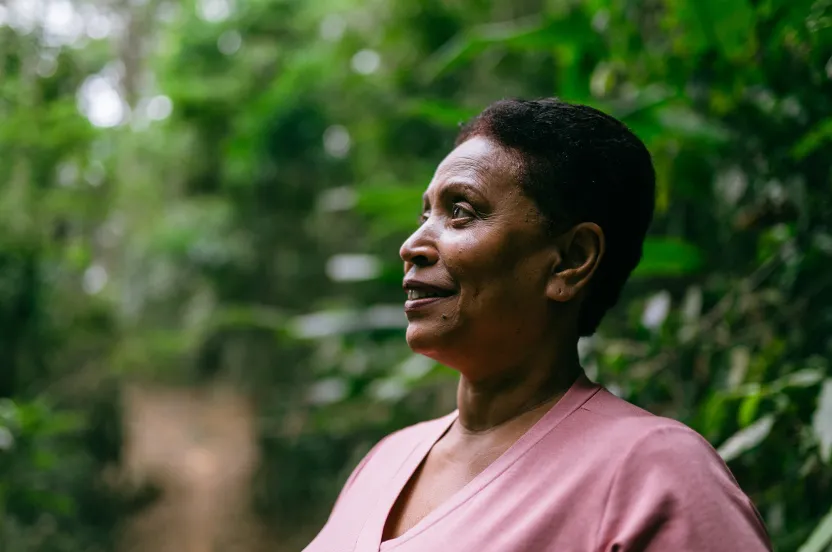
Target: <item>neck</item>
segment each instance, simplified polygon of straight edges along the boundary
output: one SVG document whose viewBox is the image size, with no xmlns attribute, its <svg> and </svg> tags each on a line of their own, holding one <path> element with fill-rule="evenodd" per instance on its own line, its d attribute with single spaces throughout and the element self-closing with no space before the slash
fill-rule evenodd
<svg viewBox="0 0 832 552">
<path fill-rule="evenodd" d="M 467 432 L 474 433 L 486 432 L 524 414 L 538 409 L 544 412 L 562 397 L 582 371 L 575 346 L 545 348 L 535 355 L 530 356 L 511 366 L 489 367 L 488 373 L 495 375 L 478 378 L 473 378 L 463 374 L 460 379 L 457 395 L 459 414 L 459 423 Z"/>
</svg>

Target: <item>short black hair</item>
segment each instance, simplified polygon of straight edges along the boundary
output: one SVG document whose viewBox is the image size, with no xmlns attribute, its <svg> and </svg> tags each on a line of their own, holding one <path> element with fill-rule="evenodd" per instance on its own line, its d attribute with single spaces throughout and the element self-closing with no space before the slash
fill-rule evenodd
<svg viewBox="0 0 832 552">
<path fill-rule="evenodd" d="M 620 121 L 592 107 L 569 103 L 556 98 L 534 100 L 507 99 L 495 102 L 462 127 L 456 141 L 457 146 L 476 135 L 491 139 L 512 153 L 519 162 L 521 187 L 537 206 L 552 232 L 562 232 L 581 222 L 595 222 L 603 230 L 606 244 L 605 253 L 589 285 L 578 323 L 579 336 L 592 335 L 608 310 L 616 304 L 626 280 L 641 259 L 644 239 L 652 220 L 655 203 L 655 172 L 650 154 L 641 140 Z"/>
</svg>

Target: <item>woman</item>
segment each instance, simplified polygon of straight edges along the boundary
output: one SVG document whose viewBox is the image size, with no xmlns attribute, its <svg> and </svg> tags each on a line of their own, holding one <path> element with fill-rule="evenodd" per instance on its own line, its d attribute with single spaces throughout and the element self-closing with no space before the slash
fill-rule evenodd
<svg viewBox="0 0 832 552">
<path fill-rule="evenodd" d="M 459 371 L 458 410 L 442 418 L 407 428 L 383 439 L 360 463 L 345 484 L 327 523 L 306 552 L 408 552 L 761 551 L 771 549 L 766 532 L 754 508 L 710 445 L 692 430 L 673 420 L 654 416 L 618 398 L 585 378 L 577 357 L 578 338 L 592 334 L 638 262 L 654 207 L 655 175 L 648 150 L 622 123 L 592 108 L 550 99 L 537 101 L 500 101 L 489 107 L 462 130 L 455 149 L 442 161 L 423 197 L 421 224 L 400 249 L 404 263 L 408 344 L 413 350 Z"/>
</svg>

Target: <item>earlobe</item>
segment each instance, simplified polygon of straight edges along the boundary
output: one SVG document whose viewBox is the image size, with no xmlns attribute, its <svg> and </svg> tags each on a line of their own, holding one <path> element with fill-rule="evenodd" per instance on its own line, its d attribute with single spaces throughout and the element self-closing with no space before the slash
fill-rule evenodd
<svg viewBox="0 0 832 552">
<path fill-rule="evenodd" d="M 596 223 L 582 223 L 575 226 L 561 237 L 559 262 L 553 268 L 547 291 L 549 299 L 560 302 L 566 302 L 578 296 L 592 278 L 604 254 L 605 241 L 602 229 Z"/>
<path fill-rule="evenodd" d="M 554 272 L 552 275 L 547 286 L 546 293 L 547 297 L 551 300 L 559 302 L 564 302 L 569 300 L 573 296 L 568 291 L 560 272 Z"/>
</svg>

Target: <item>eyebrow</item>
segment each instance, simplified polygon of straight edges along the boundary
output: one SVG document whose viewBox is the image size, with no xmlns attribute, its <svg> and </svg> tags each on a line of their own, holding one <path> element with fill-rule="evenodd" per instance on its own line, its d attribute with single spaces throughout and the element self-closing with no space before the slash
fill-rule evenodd
<svg viewBox="0 0 832 552">
<path fill-rule="evenodd" d="M 455 191 L 457 192 L 464 191 L 470 193 L 483 199 L 483 195 L 477 186 L 467 182 L 455 180 L 452 180 L 441 186 L 440 194 L 444 194 Z M 422 195 L 422 203 L 424 204 L 428 203 L 428 196 L 427 192 Z"/>
</svg>

